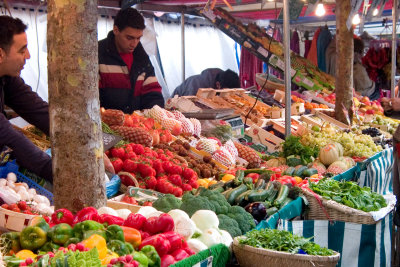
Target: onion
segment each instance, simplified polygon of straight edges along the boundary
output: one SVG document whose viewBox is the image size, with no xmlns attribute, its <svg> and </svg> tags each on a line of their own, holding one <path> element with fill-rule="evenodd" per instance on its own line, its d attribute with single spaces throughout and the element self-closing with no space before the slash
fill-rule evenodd
<svg viewBox="0 0 400 267">
<path fill-rule="evenodd" d="M 17 180 L 17 175 L 16 177 L 15 173 L 10 172 L 9 174 L 8 172 L 7 179 L 9 181 L 11 181 L 15 183 Z"/>
<path fill-rule="evenodd" d="M 28 193 L 32 194 L 34 197 L 36 194 L 36 190 L 34 188 L 30 188 L 29 190 L 28 188 Z"/>
</svg>

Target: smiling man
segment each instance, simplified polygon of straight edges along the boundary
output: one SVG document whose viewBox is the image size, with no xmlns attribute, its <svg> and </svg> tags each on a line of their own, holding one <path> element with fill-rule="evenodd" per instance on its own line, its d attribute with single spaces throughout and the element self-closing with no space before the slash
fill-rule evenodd
<svg viewBox="0 0 400 267">
<path fill-rule="evenodd" d="M 52 167 L 50 157 L 39 149 L 22 134 L 14 129 L 5 116 L 4 107 L 6 105 L 13 109 L 17 114 L 30 123 L 34 125 L 48 135 L 49 133 L 49 121 L 48 104 L 39 97 L 20 77 L 21 71 L 24 67 L 26 60 L 30 58 L 29 51 L 27 47 L 27 36 L 25 32 L 27 26 L 19 19 L 13 18 L 9 16 L 0 16 L 0 150 L 5 147 L 11 148 L 18 164 L 51 182 L 52 180 Z"/>
<path fill-rule="evenodd" d="M 155 105 L 164 106 L 164 100 L 161 92 L 162 90 L 155 76 L 154 69 L 140 41 L 145 27 L 143 16 L 136 9 L 128 8 L 118 12 L 115 18 L 114 23 L 113 30 L 109 32 L 107 38 L 99 41 L 99 69 L 100 77 L 99 86 L 101 107 L 108 109 L 117 109 L 129 114 L 136 110 L 151 108 Z"/>
</svg>

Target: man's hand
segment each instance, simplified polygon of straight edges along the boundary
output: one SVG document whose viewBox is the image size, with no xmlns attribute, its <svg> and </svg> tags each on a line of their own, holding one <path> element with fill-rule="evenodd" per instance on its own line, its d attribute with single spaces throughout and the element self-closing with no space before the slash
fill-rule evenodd
<svg viewBox="0 0 400 267">
<path fill-rule="evenodd" d="M 110 160 L 106 154 L 104 152 L 103 156 L 104 160 L 104 166 L 106 171 L 112 173 L 110 174 L 115 174 L 115 170 Z"/>
</svg>

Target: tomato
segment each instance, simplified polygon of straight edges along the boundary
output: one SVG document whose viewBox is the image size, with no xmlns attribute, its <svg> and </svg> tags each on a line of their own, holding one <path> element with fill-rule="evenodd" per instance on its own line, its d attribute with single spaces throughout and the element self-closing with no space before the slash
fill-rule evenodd
<svg viewBox="0 0 400 267">
<path fill-rule="evenodd" d="M 174 187 L 173 190 L 172 194 L 176 196 L 177 197 L 181 197 L 183 193 L 183 192 L 182 188 L 178 187 Z"/>
<path fill-rule="evenodd" d="M 123 202 L 131 204 L 136 205 L 138 204 L 137 200 L 133 197 L 126 195 L 121 199 L 121 202 Z"/>
<path fill-rule="evenodd" d="M 27 208 L 28 207 L 26 202 L 24 201 L 19 201 L 17 204 L 18 208 L 22 210 L 26 210 Z"/>
<path fill-rule="evenodd" d="M 251 173 L 245 176 L 248 177 L 252 178 L 254 184 L 257 180 L 258 180 L 260 175 L 256 173 Z"/>
</svg>

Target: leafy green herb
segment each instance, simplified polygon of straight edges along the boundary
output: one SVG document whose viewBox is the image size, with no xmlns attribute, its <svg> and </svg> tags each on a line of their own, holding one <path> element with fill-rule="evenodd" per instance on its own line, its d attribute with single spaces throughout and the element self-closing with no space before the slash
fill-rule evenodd
<svg viewBox="0 0 400 267">
<path fill-rule="evenodd" d="M 288 252 L 293 254 L 297 254 L 301 249 L 305 252 L 310 255 L 327 256 L 333 255 L 335 253 L 333 250 L 323 247 L 321 247 L 317 244 L 311 241 L 312 237 L 310 238 L 305 238 L 291 233 L 287 231 L 272 229 L 263 229 L 261 230 L 253 230 L 247 233 L 243 239 L 239 239 L 239 243 L 242 244 L 252 246 L 258 248 L 270 249 L 272 250 Z"/>
<path fill-rule="evenodd" d="M 300 137 L 295 137 L 297 136 L 289 135 L 291 136 L 287 137 L 282 147 L 283 149 L 282 154 L 285 158 L 286 157 L 293 155 L 295 156 L 299 156 L 302 161 L 304 165 L 311 162 L 317 157 L 319 152 L 319 148 L 317 147 L 311 147 L 303 145 L 300 141 Z"/>
<path fill-rule="evenodd" d="M 337 202 L 350 207 L 367 212 L 373 211 L 377 211 L 382 208 L 387 206 L 386 202 L 382 195 L 376 193 L 371 191 L 370 187 L 361 187 L 354 182 L 346 181 L 341 182 L 330 178 L 324 178 L 316 183 L 310 183 L 309 186 L 314 192 L 328 200 L 332 199 Z"/>
</svg>

